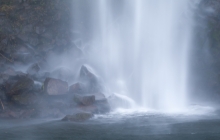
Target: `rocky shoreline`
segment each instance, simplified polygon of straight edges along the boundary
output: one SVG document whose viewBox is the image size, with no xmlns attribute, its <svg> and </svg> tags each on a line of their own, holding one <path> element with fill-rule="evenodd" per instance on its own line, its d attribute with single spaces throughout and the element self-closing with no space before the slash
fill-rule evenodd
<svg viewBox="0 0 220 140">
<path fill-rule="evenodd" d="M 0 91 L 1 103 L 0 118 L 9 119 L 44 118 L 60 118 L 68 115 L 68 117 L 66 118 L 70 118 L 71 114 L 78 114 L 75 120 L 86 120 L 83 119 L 84 115 L 91 114 L 90 117 L 94 114 L 106 113 L 110 111 L 110 106 L 107 99 L 104 94 L 97 77 L 89 71 L 87 67 L 83 65 L 80 70 L 80 73 L 78 77 L 79 82 L 69 86 L 68 83 L 62 80 L 49 77 L 49 73 L 43 76 L 37 76 L 42 74 L 38 71 L 39 67 L 32 67 L 38 65 L 35 64 L 28 68 L 27 73 L 26 73 L 15 71 L 10 67 L 7 72 L 1 74 L 3 79 L 1 83 L 1 93 Z M 30 71 L 35 71 L 35 73 L 28 73 Z M 74 119 L 63 119 L 66 120 L 74 120 Z M 43 78 L 44 82 L 40 83 Z M 81 117 L 81 119 L 77 117 Z"/>
<path fill-rule="evenodd" d="M 70 54 L 72 61 L 76 61 L 82 56 L 82 52 L 77 46 L 74 40 L 81 39 L 82 35 L 71 28 L 73 21 L 72 12 L 73 0 L 2 0 L 0 2 L 0 118 L 5 119 L 47 118 L 61 118 L 66 115 L 70 115 L 74 113 L 88 112 L 92 114 L 110 112 L 110 107 L 106 98 L 103 93 L 101 85 L 94 74 L 88 70 L 87 66 L 82 66 L 78 75 L 75 71 L 75 66 L 69 66 L 74 68 L 74 70 L 69 70 L 61 66 L 62 61 L 60 55 Z M 80 63 L 77 68 L 81 65 L 85 63 Z M 52 64 L 55 60 L 56 64 Z"/>
</svg>

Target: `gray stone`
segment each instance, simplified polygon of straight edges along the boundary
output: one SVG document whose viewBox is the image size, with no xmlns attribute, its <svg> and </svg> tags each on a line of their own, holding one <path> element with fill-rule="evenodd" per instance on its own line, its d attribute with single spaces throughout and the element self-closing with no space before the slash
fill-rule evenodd
<svg viewBox="0 0 220 140">
<path fill-rule="evenodd" d="M 46 94 L 51 95 L 59 95 L 66 94 L 68 91 L 68 83 L 64 81 L 58 79 L 50 78 L 46 78 L 46 81 L 45 79 L 43 89 Z"/>
<path fill-rule="evenodd" d="M 79 74 L 80 80 L 83 84 L 84 83 L 89 93 L 97 93 L 102 91 L 103 89 L 103 88 L 97 76 L 93 73 L 85 66 L 83 65 L 80 70 L 80 76 Z"/>
<path fill-rule="evenodd" d="M 75 94 L 74 96 L 74 100 L 77 104 L 86 106 L 91 105 L 95 103 L 95 96 L 93 95 L 83 95 Z"/>
<path fill-rule="evenodd" d="M 9 92 L 10 95 L 20 94 L 21 93 L 28 90 L 32 89 L 33 85 L 34 85 L 34 81 L 30 78 L 26 76 L 21 76 L 23 77 L 20 77 L 18 81 L 14 84 L 13 85 Z"/>
<path fill-rule="evenodd" d="M 11 98 L 11 100 L 16 103 L 20 105 L 31 105 L 36 104 L 38 99 L 37 96 L 31 93 L 23 93 L 25 94 L 13 95 Z"/>
<path fill-rule="evenodd" d="M 83 84 L 78 82 L 79 83 L 76 83 L 70 86 L 69 89 L 69 93 L 79 93 L 77 94 L 81 93 L 85 93 L 86 92 L 86 88 L 84 84 L 83 86 Z"/>
<path fill-rule="evenodd" d="M 27 73 L 30 75 L 35 75 L 40 71 L 40 67 L 39 67 L 38 63 L 34 63 L 36 64 L 32 64 L 27 70 Z"/>
</svg>

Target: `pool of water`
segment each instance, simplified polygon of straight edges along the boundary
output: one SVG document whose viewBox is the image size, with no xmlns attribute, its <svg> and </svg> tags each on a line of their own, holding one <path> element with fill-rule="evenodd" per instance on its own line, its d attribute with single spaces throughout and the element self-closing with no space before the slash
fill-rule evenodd
<svg viewBox="0 0 220 140">
<path fill-rule="evenodd" d="M 72 140 L 140 140 L 201 140 L 220 140 L 220 115 L 219 111 L 214 110 L 211 108 L 205 107 L 207 108 L 195 108 L 186 112 L 178 113 L 164 113 L 150 110 L 146 111 L 140 110 L 117 110 L 108 114 L 102 115 L 97 115 L 89 121 L 79 123 L 73 122 L 63 122 L 59 120 L 44 120 L 40 119 L 32 120 L 0 120 L 0 140 L 63 140 L 67 139 Z"/>
</svg>

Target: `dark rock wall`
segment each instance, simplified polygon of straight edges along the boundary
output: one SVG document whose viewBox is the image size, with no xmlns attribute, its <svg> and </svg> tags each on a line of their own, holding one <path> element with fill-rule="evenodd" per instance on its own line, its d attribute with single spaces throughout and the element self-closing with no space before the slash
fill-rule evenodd
<svg viewBox="0 0 220 140">
<path fill-rule="evenodd" d="M 1 64 L 29 64 L 30 62 L 43 60 L 49 51 L 60 52 L 58 53 L 68 50 L 68 48 L 73 46 L 72 43 L 72 34 L 70 29 L 72 24 L 72 0 L 1 0 L 0 3 L 0 58 Z"/>
<path fill-rule="evenodd" d="M 211 99 L 211 102 L 213 99 L 220 100 L 220 0 L 201 0 L 200 4 L 198 5 L 198 9 L 196 9 L 195 18 L 195 32 L 194 30 L 195 36 L 194 40 L 195 42 L 193 49 L 192 47 L 191 56 L 192 56 L 191 63 L 191 81 L 190 83 L 193 90 L 191 95 L 195 98 L 202 98 L 206 100 Z"/>
</svg>

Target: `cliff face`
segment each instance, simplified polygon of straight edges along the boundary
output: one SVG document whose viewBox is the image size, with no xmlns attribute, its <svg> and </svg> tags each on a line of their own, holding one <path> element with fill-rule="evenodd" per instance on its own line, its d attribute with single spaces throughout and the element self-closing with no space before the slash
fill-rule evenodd
<svg viewBox="0 0 220 140">
<path fill-rule="evenodd" d="M 1 64 L 12 64 L 10 65 L 18 64 L 28 64 L 34 61 L 39 61 L 45 57 L 49 51 L 60 52 L 67 50 L 67 48 L 72 46 L 72 33 L 70 29 L 72 22 L 72 17 L 71 13 L 72 1 L 70 0 L 1 0 L 0 3 L 0 57 Z"/>
<path fill-rule="evenodd" d="M 0 118 L 14 118 L 61 117 L 79 110 L 95 113 L 104 113 L 109 111 L 110 107 L 105 96 L 101 91 L 100 84 L 97 77 L 84 66 L 81 67 L 80 74 L 79 76 L 77 72 L 77 67 L 74 67 L 75 62 L 82 54 L 77 45 L 81 43 L 75 43 L 76 39 L 80 40 L 80 31 L 76 32 L 73 27 L 78 29 L 83 23 L 75 17 L 73 7 L 78 8 L 83 8 L 84 4 L 78 5 L 79 1 L 69 0 L 0 0 Z M 85 118 L 73 116 L 69 116 L 68 120 L 79 121 L 85 120 Z M 64 63 L 71 68 L 62 67 Z M 71 86 L 72 83 L 78 81 Z M 87 21 L 87 27 L 89 24 Z M 86 28 L 84 31 L 87 32 Z"/>
<path fill-rule="evenodd" d="M 191 55 L 192 59 L 191 64 L 191 69 L 192 73 L 191 78 L 192 80 L 190 84 L 194 86 L 193 88 L 193 92 L 194 96 L 198 96 L 196 98 L 201 95 L 206 99 L 209 97 L 219 100 L 220 92 L 220 1 L 218 0 L 201 0 L 198 6 L 198 9 L 196 9 L 195 18 L 195 32 L 194 30 L 195 36 L 194 40 L 195 42 L 193 49 L 192 47 Z"/>
</svg>

